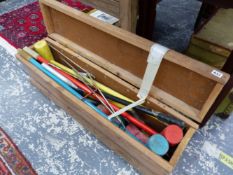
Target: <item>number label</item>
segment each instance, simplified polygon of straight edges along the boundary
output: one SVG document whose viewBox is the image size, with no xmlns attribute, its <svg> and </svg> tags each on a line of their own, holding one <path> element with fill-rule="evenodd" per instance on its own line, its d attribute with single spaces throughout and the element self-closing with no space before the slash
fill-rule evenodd
<svg viewBox="0 0 233 175">
<path fill-rule="evenodd" d="M 210 73 L 213 75 L 219 78 L 222 78 L 223 75 L 224 74 L 216 70 L 214 70 Z"/>
</svg>

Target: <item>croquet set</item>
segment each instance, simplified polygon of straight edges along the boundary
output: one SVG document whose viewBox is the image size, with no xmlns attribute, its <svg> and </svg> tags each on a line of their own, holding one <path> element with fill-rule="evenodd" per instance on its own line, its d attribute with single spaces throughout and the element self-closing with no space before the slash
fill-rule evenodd
<svg viewBox="0 0 233 175">
<path fill-rule="evenodd" d="M 26 67 L 31 78 L 31 82 L 43 93 L 66 111 L 104 143 L 109 147 L 121 155 L 132 164 L 141 172 L 145 174 L 166 174 L 170 173 L 181 156 L 188 143 L 224 85 L 229 80 L 229 75 L 221 71 L 164 47 L 142 38 L 134 34 L 103 22 L 96 19 L 54 0 L 40 0 L 40 5 L 49 37 L 36 43 L 32 46 L 24 48 L 18 51 L 17 57 Z"/>
</svg>

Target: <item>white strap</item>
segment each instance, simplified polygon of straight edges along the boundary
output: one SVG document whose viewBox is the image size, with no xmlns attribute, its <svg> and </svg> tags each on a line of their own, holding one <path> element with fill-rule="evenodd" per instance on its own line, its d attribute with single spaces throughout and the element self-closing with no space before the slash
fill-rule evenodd
<svg viewBox="0 0 233 175">
<path fill-rule="evenodd" d="M 151 48 L 147 61 L 148 62 L 147 66 L 143 79 L 140 89 L 137 95 L 137 96 L 139 99 L 139 100 L 123 108 L 112 114 L 108 117 L 110 120 L 115 117 L 135 107 L 144 103 L 149 93 L 152 86 L 157 73 L 161 63 L 164 56 L 168 51 L 169 49 L 159 44 L 154 44 Z"/>
<path fill-rule="evenodd" d="M 140 98 L 147 98 L 148 95 L 152 86 L 157 73 L 161 63 L 164 56 L 167 52 L 169 49 L 163 46 L 158 44 L 154 44 L 151 48 L 150 53 L 147 60 L 148 64 L 145 72 L 141 86 L 141 87 L 137 96 Z"/>
<path fill-rule="evenodd" d="M 144 103 L 145 102 L 145 98 L 143 99 L 139 99 L 139 100 L 135 102 L 130 104 L 131 105 L 126 106 L 123 108 L 117 111 L 109 116 L 108 117 L 109 121 L 110 120 L 115 117 L 118 116 L 123 113 L 135 107 Z"/>
</svg>

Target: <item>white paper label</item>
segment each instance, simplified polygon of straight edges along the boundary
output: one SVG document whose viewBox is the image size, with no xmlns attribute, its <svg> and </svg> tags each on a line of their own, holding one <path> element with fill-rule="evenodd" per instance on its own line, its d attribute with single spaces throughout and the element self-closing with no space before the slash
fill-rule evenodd
<svg viewBox="0 0 233 175">
<path fill-rule="evenodd" d="M 102 11 L 98 10 L 95 11 L 89 15 L 93 17 L 94 17 L 100 20 L 110 24 L 113 24 L 119 21 L 120 20 Z"/>
<path fill-rule="evenodd" d="M 224 74 L 216 70 L 213 70 L 212 72 L 212 76 L 213 75 L 219 78 L 222 78 L 223 75 Z"/>
</svg>

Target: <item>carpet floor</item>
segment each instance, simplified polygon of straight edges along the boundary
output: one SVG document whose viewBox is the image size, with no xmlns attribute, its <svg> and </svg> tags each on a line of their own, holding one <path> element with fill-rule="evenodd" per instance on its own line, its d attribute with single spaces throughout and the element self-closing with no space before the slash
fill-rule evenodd
<svg viewBox="0 0 233 175">
<path fill-rule="evenodd" d="M 47 36 L 47 33 L 43 22 L 43 18 L 39 8 L 39 6 L 38 2 L 35 2 L 30 4 L 13 11 L 2 15 L 0 17 L 0 35 L 4 38 L 15 47 L 18 48 L 22 48 L 25 46 L 29 46 L 39 40 Z"/>
<path fill-rule="evenodd" d="M 22 48 L 25 46 L 29 46 L 41 39 L 46 37 L 47 35 L 46 29 L 44 25 L 42 14 L 41 14 L 38 2 L 33 2 L 22 7 L 7 13 L 0 15 L 0 36 L 7 40 L 10 43 L 15 47 L 18 48 Z M 77 1 L 71 0 L 61 0 L 61 2 L 78 10 L 88 12 L 94 8 L 91 7 L 83 4 Z"/>
<path fill-rule="evenodd" d="M 0 126 L 0 174 L 3 175 L 14 175 L 12 174 L 21 175 L 37 175 L 37 174 L 30 164 L 23 155 L 15 144 L 12 140 L 2 128 Z"/>
</svg>

